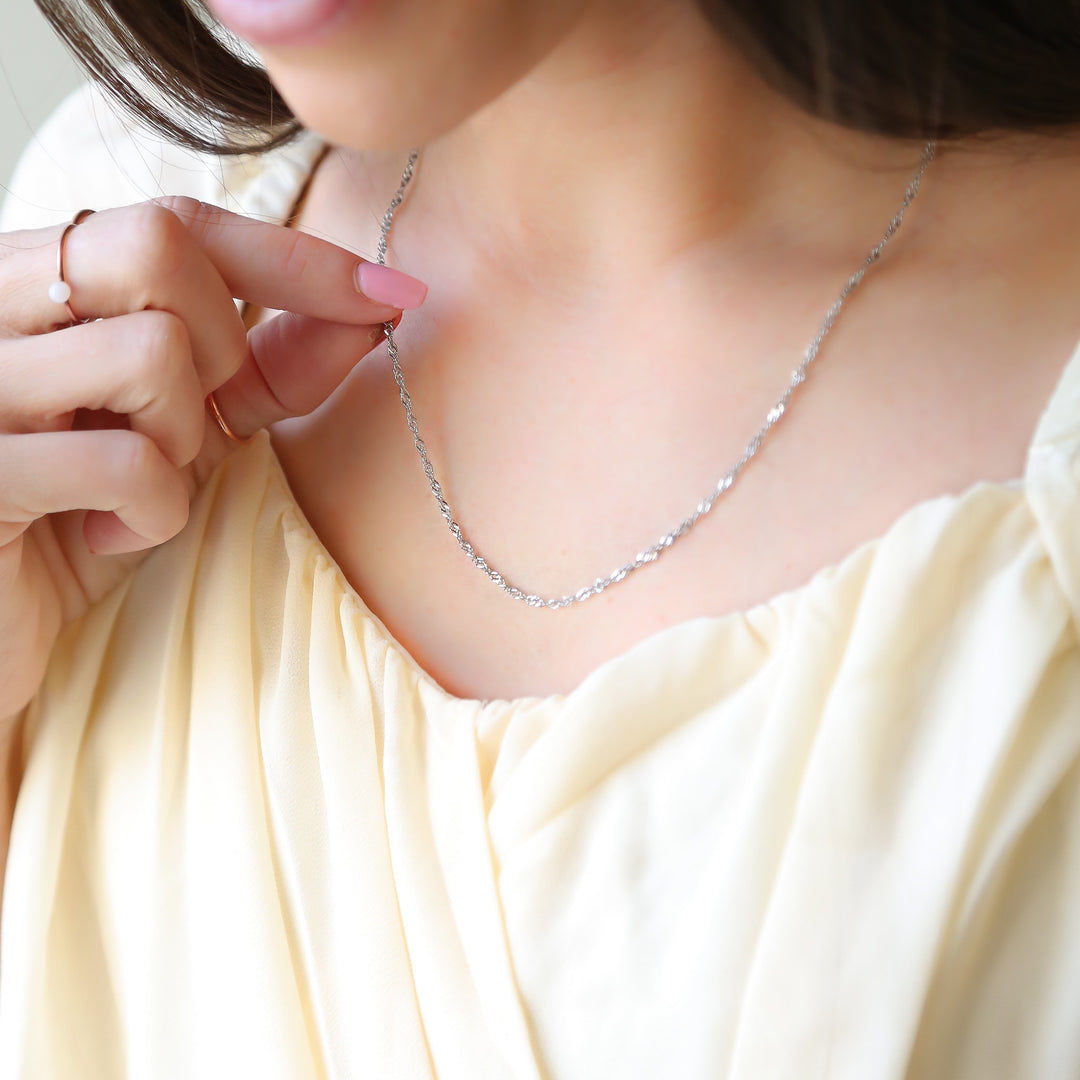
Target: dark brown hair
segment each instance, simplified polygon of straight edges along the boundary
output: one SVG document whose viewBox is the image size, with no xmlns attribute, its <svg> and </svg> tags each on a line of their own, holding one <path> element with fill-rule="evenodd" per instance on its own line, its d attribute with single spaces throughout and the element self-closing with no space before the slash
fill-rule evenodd
<svg viewBox="0 0 1080 1080">
<path fill-rule="evenodd" d="M 909 139 L 958 137 L 1002 129 L 1057 129 L 1080 122 L 1080 0 L 697 0 L 709 20 L 744 52 L 765 78 L 807 110 L 847 126 Z M 87 69 L 129 112 L 175 141 L 203 151 L 230 154 L 270 149 L 291 139 L 301 128 L 259 65 L 219 28 L 199 0 L 37 0 L 39 8 Z"/>
</svg>

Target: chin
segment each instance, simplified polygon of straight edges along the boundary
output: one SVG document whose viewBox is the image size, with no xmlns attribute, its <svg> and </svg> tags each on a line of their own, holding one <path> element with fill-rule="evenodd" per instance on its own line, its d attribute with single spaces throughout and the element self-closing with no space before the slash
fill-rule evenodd
<svg viewBox="0 0 1080 1080">
<path fill-rule="evenodd" d="M 264 60 L 272 80 L 296 117 L 307 127 L 336 145 L 370 151 L 404 150 L 425 144 L 450 131 L 504 91 L 513 81 L 511 76 L 502 81 L 485 78 L 481 84 L 474 80 L 455 85 L 453 79 L 422 78 L 409 64 L 387 69 L 366 65 L 331 67 L 275 63 L 271 57 Z"/>
<path fill-rule="evenodd" d="M 365 27 L 345 24 L 339 33 L 302 46 L 254 45 L 274 84 L 301 122 L 333 143 L 361 150 L 396 150 L 422 145 L 453 129 L 524 78 L 570 30 L 581 0 L 414 0 L 395 9 L 372 7 L 385 16 Z"/>
</svg>

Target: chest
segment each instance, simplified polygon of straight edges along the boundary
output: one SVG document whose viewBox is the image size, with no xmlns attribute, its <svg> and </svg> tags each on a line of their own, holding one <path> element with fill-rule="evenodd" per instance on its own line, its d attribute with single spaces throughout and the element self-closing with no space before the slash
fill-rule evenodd
<svg viewBox="0 0 1080 1080">
<path fill-rule="evenodd" d="M 1080 273 L 1023 250 L 991 266 L 881 264 L 850 300 L 778 424 L 709 514 L 657 559 L 598 596 L 558 611 L 537 610 L 510 598 L 471 564 L 444 522 L 417 454 L 384 344 L 358 364 L 337 392 L 313 415 L 276 425 L 272 439 L 297 501 L 357 592 L 423 669 L 454 695 L 491 699 L 568 691 L 604 662 L 669 625 L 768 604 L 881 535 L 915 504 L 986 481 L 1020 479 L 1033 429 L 1080 334 L 1071 298 L 1080 287 Z M 470 262 L 464 247 L 417 225 L 396 232 L 390 260 L 430 283 L 428 299 L 402 321 L 395 338 L 416 421 L 452 514 L 477 552 L 514 586 L 548 598 L 571 594 L 628 563 L 685 519 L 739 458 L 777 400 L 851 267 L 777 267 L 751 258 L 649 277 L 649 289 L 617 288 L 602 280 L 585 296 L 553 284 L 528 288 Z M 340 218 L 330 177 L 304 210 L 304 227 L 333 236 L 333 225 L 375 247 L 377 226 Z"/>
<path fill-rule="evenodd" d="M 560 611 L 535 610 L 509 598 L 471 564 L 446 526 L 422 469 L 384 350 L 369 358 L 317 414 L 278 427 L 274 443 L 299 503 L 356 590 L 410 653 L 443 687 L 458 695 L 492 698 L 568 691 L 598 665 L 674 622 L 748 609 L 796 587 L 886 531 L 913 504 L 984 481 L 1020 478 L 1031 433 L 1069 351 L 1070 329 L 1039 344 L 1044 363 L 1014 364 L 1005 353 L 990 359 L 981 342 L 947 350 L 951 363 L 913 362 L 924 342 L 865 338 L 853 327 L 802 386 L 785 415 L 711 512 L 658 559 L 598 596 Z M 649 362 L 615 347 L 588 372 L 549 358 L 527 338 L 501 368 L 494 354 L 483 364 L 478 342 L 441 345 L 403 323 L 397 339 L 417 421 L 440 485 L 467 538 L 487 561 L 522 591 L 553 597 L 571 593 L 622 566 L 686 517 L 742 453 L 786 382 L 788 355 L 768 358 L 768 377 L 735 377 L 719 363 L 688 385 L 656 347 Z M 651 377 L 618 378 L 619 363 Z M 546 346 L 573 351 L 574 334 Z"/>
</svg>

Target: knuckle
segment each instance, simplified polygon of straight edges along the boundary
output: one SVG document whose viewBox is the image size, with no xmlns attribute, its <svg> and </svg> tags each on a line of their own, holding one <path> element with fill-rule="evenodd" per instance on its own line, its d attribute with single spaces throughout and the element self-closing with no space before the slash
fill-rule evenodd
<svg viewBox="0 0 1080 1080">
<path fill-rule="evenodd" d="M 191 361 L 191 340 L 186 325 L 182 319 L 170 312 L 158 310 L 148 310 L 140 313 L 135 321 L 138 341 L 136 351 L 141 376 L 159 384 L 171 381 L 180 367 Z"/>
<path fill-rule="evenodd" d="M 185 525 L 189 511 L 187 489 L 177 469 L 169 464 L 153 440 L 144 434 L 133 431 L 116 432 L 121 437 L 113 443 L 111 462 L 115 482 L 127 498 L 139 500 L 147 508 L 152 507 L 153 535 L 147 535 L 147 539 L 163 542 L 179 532 Z"/>
<path fill-rule="evenodd" d="M 197 457 L 202 448 L 205 435 L 205 429 L 204 410 L 200 407 L 196 418 L 198 422 L 185 423 L 180 430 L 178 445 L 178 460 L 174 463 L 181 467 L 188 465 Z"/>
<path fill-rule="evenodd" d="M 234 373 L 240 368 L 247 357 L 249 348 L 249 340 L 247 330 L 238 319 L 230 332 L 231 340 L 223 342 L 222 355 L 230 357 L 229 372 Z"/>
<path fill-rule="evenodd" d="M 204 205 L 198 200 L 190 196 L 176 195 L 167 195 L 150 200 L 150 205 L 158 206 L 179 217 L 189 218 L 197 215 Z"/>
<path fill-rule="evenodd" d="M 234 374 L 241 366 L 247 357 L 249 346 L 249 333 L 237 311 L 227 312 L 223 311 L 224 316 L 214 328 L 213 342 L 214 374 L 218 377 L 214 380 L 218 384 Z"/>
<path fill-rule="evenodd" d="M 137 431 L 124 432 L 114 443 L 113 464 L 118 479 L 122 487 L 129 490 L 141 490 L 159 474 L 162 456 L 155 443 L 147 436 Z"/>
<path fill-rule="evenodd" d="M 187 490 L 180 477 L 174 473 L 174 481 L 170 486 L 169 497 L 161 508 L 160 513 L 160 541 L 164 542 L 181 532 L 187 524 L 190 511 L 190 503 Z"/>
<path fill-rule="evenodd" d="M 205 400 L 201 387 L 196 383 L 185 392 L 181 392 L 171 411 L 174 426 L 173 430 L 174 446 L 170 459 L 175 466 L 182 467 L 191 463 L 198 455 L 202 448 L 205 437 L 207 423 Z"/>
<path fill-rule="evenodd" d="M 294 230 L 281 239 L 281 247 L 278 253 L 279 267 L 280 272 L 288 279 L 298 280 L 303 277 L 309 262 L 309 254 L 310 248 L 305 235 Z"/>
<path fill-rule="evenodd" d="M 123 218 L 122 241 L 130 259 L 140 271 L 154 278 L 167 278 L 177 271 L 186 259 L 190 238 L 182 221 L 168 209 L 153 203 L 146 203 L 130 208 Z"/>
<path fill-rule="evenodd" d="M 219 208 L 189 196 L 171 195 L 152 200 L 153 204 L 166 210 L 181 222 L 195 239 L 199 238 L 203 231 L 218 212 Z"/>
</svg>

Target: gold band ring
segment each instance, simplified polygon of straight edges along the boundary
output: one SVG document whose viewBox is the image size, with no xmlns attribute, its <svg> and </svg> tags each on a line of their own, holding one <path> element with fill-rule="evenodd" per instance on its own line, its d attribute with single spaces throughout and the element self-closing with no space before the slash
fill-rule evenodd
<svg viewBox="0 0 1080 1080">
<path fill-rule="evenodd" d="M 92 321 L 90 318 L 82 319 L 76 315 L 70 305 L 71 291 L 70 283 L 66 279 L 64 262 L 66 241 L 71 231 L 95 212 L 91 209 L 83 209 L 78 212 L 72 220 L 63 230 L 59 239 L 57 249 L 57 274 L 58 280 L 50 285 L 48 292 L 50 299 L 54 302 L 64 307 L 72 325 L 79 325 Z"/>
<path fill-rule="evenodd" d="M 248 437 L 240 437 L 233 431 L 224 418 L 214 396 L 213 391 L 206 395 L 206 405 L 222 431 L 231 441 L 241 445 L 245 445 L 253 441 L 255 434 Z"/>
</svg>

